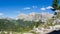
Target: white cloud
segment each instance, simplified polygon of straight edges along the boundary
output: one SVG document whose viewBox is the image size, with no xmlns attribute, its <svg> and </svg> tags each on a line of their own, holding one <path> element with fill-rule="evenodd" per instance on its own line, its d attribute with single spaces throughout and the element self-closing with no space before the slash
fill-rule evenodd
<svg viewBox="0 0 60 34">
<path fill-rule="evenodd" d="M 5 15 L 2 13 L 0 13 L 0 16 Z"/>
<path fill-rule="evenodd" d="M 28 7 L 25 7 L 24 10 L 30 10 L 32 8 Z"/>
<path fill-rule="evenodd" d="M 46 10 L 46 8 L 40 8 L 40 10 Z"/>
<path fill-rule="evenodd" d="M 51 9 L 55 9 L 51 6 L 48 6 L 44 8 L 40 8 L 40 10 L 44 10 Z"/>
<path fill-rule="evenodd" d="M 32 6 L 32 8 L 37 8 L 37 6 Z"/>
<path fill-rule="evenodd" d="M 47 9 L 53 9 L 53 7 L 52 6 L 48 6 L 48 7 L 45 8 Z"/>
</svg>

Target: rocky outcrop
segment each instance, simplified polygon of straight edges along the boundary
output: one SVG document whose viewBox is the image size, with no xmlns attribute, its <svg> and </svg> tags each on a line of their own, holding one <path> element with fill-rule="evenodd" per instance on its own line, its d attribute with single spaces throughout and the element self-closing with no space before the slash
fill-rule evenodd
<svg viewBox="0 0 60 34">
<path fill-rule="evenodd" d="M 27 15 L 25 14 L 19 14 L 16 19 L 23 19 L 25 21 L 34 21 L 45 20 L 52 18 L 53 14 L 47 13 L 46 12 L 38 14 L 38 13 L 33 12 Z"/>
</svg>

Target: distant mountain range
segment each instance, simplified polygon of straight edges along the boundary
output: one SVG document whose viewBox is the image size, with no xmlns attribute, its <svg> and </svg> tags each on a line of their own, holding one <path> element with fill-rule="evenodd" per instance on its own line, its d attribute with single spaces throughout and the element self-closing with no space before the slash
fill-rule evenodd
<svg viewBox="0 0 60 34">
<path fill-rule="evenodd" d="M 33 12 L 29 14 L 28 15 L 24 14 L 23 13 L 18 15 L 16 18 L 17 19 L 21 19 L 25 21 L 34 21 L 45 20 L 52 18 L 53 14 L 51 14 L 47 12 L 48 13 L 44 12 L 40 13 L 40 14 Z"/>
</svg>

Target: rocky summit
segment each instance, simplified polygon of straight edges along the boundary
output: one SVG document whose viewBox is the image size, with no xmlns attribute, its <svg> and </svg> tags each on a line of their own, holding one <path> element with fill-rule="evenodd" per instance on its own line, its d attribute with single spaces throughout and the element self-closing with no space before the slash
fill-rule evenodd
<svg viewBox="0 0 60 34">
<path fill-rule="evenodd" d="M 44 12 L 40 13 L 40 14 L 33 12 L 31 13 L 27 14 L 29 15 L 23 14 L 23 13 L 18 15 L 16 18 L 17 19 L 21 19 L 25 21 L 34 21 L 45 20 L 52 18 L 53 14 L 49 14 L 51 13 L 47 12 L 48 13 Z"/>
</svg>

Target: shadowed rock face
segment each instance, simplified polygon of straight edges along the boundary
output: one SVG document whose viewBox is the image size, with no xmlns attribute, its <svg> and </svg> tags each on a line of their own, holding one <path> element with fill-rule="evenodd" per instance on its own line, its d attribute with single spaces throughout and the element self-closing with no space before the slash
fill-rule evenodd
<svg viewBox="0 0 60 34">
<path fill-rule="evenodd" d="M 60 30 L 55 30 L 49 33 L 46 34 L 60 34 Z"/>
</svg>

